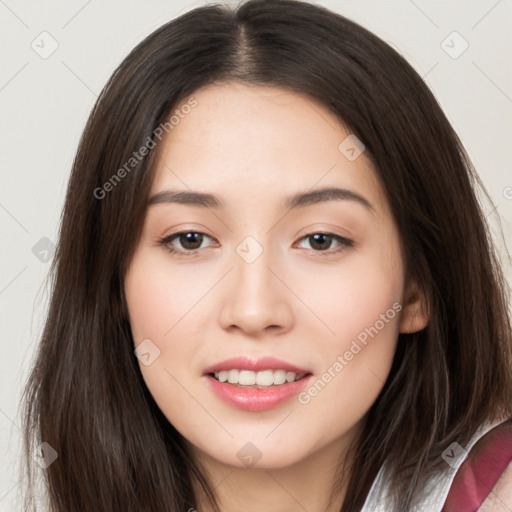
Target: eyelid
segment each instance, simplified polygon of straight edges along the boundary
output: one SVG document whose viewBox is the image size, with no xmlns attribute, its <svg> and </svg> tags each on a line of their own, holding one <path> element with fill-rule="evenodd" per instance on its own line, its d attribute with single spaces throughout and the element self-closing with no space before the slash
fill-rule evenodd
<svg viewBox="0 0 512 512">
<path fill-rule="evenodd" d="M 326 231 L 319 230 L 307 234 L 300 237 L 298 241 L 306 240 L 310 237 L 317 234 L 321 234 L 332 238 L 345 245 L 350 246 L 354 245 L 353 241 L 341 235 L 334 233 Z M 314 251 L 317 252 L 329 252 L 327 251 Z"/>
<path fill-rule="evenodd" d="M 348 248 L 355 245 L 354 241 L 344 236 L 328 231 L 329 230 L 316 229 L 302 235 L 293 245 L 295 246 L 297 243 L 307 239 L 317 234 L 321 234 L 332 238 L 338 241 L 342 248 L 334 249 L 330 249 L 322 251 L 315 251 L 312 249 L 308 250 L 315 254 L 326 256 L 337 254 Z M 189 257 L 198 254 L 196 253 L 202 249 L 185 250 L 172 248 L 168 247 L 171 241 L 183 234 L 193 233 L 202 235 L 213 240 L 217 243 L 219 242 L 213 237 L 201 231 L 190 229 L 185 229 L 166 236 L 158 240 L 158 245 L 165 247 L 170 252 L 179 256 Z"/>
<path fill-rule="evenodd" d="M 202 235 L 213 240 L 218 243 L 218 241 L 213 237 L 201 231 L 192 229 L 185 229 L 171 234 L 164 237 L 158 240 L 158 245 L 160 245 L 168 248 L 168 244 L 173 240 L 183 234 L 193 233 Z M 174 249 L 170 252 L 174 252 L 180 254 L 189 255 L 193 254 L 202 249 L 186 250 L 186 251 L 179 249 Z"/>
</svg>

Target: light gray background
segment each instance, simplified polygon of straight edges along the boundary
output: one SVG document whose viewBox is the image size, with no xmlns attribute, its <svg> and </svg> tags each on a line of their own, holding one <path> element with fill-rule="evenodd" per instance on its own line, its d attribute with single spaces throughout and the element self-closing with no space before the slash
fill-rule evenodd
<svg viewBox="0 0 512 512">
<path fill-rule="evenodd" d="M 101 89 L 122 58 L 142 39 L 168 20 L 205 2 L 175 1 L 65 0 L 0 0 L 0 38 L 3 57 L 0 76 L 1 156 L 0 220 L 2 232 L 0 291 L 2 326 L 0 369 L 0 458 L 3 462 L 0 472 L 0 512 L 17 511 L 18 467 L 20 452 L 20 419 L 18 407 L 22 385 L 27 375 L 43 322 L 46 305 L 43 283 L 50 263 L 45 261 L 44 247 L 33 252 L 33 247 L 44 237 L 55 242 L 66 185 L 75 151 L 87 117 Z M 496 208 L 485 206 L 489 219 L 501 218 L 503 233 L 493 229 L 503 254 L 502 238 L 510 241 L 512 230 L 512 65 L 512 0 L 444 1 L 410 0 L 362 0 L 356 1 L 325 0 L 317 2 L 360 23 L 394 46 L 426 80 L 461 138 L 492 197 Z M 52 39 L 59 43 L 56 51 L 46 59 L 39 55 L 51 49 Z M 510 262 L 504 261 L 504 267 L 510 283 L 512 275 Z M 466 40 L 470 46 L 459 56 Z"/>
</svg>

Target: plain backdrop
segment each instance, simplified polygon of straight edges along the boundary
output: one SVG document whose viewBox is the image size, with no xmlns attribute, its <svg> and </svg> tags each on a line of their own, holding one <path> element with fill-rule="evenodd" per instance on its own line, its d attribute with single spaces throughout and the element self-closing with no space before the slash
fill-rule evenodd
<svg viewBox="0 0 512 512">
<path fill-rule="evenodd" d="M 1 323 L 0 386 L 0 512 L 18 511 L 18 466 L 20 455 L 20 396 L 37 344 L 46 310 L 47 299 L 43 285 L 50 263 L 70 168 L 85 122 L 98 94 L 115 68 L 135 45 L 159 26 L 180 14 L 205 3 L 200 1 L 84 0 L 0 0 L 0 38 L 2 61 L 0 77 L 1 162 L 0 217 L 2 243 L 0 285 Z M 403 55 L 428 83 L 468 151 L 494 202 L 485 212 L 496 227 L 492 230 L 503 256 L 512 232 L 512 65 L 512 0 L 442 1 L 416 0 L 324 0 L 316 2 L 358 22 L 388 42 Z M 512 276 L 510 261 L 503 262 L 509 283 Z M 496 225 L 498 218 L 502 222 L 503 232 Z"/>
</svg>

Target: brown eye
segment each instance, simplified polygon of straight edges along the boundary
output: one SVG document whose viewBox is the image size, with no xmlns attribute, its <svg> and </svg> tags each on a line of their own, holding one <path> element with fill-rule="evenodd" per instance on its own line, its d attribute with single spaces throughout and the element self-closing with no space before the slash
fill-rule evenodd
<svg viewBox="0 0 512 512">
<path fill-rule="evenodd" d="M 184 249 L 191 250 L 199 249 L 203 240 L 203 234 L 195 232 L 191 232 L 185 233 L 178 234 L 176 238 Z"/>
<path fill-rule="evenodd" d="M 325 252 L 330 254 L 341 251 L 347 247 L 353 246 L 353 241 L 335 234 L 325 233 L 312 233 L 302 238 L 301 241 L 306 239 L 309 243 L 311 249 L 315 252 Z M 337 243 L 338 248 L 332 249 L 333 243 Z"/>
<path fill-rule="evenodd" d="M 310 244 L 313 249 L 318 249 L 322 251 L 327 250 L 331 247 L 333 240 L 334 240 L 332 236 L 320 233 L 321 234 L 315 234 L 307 236 Z"/>
<path fill-rule="evenodd" d="M 202 242 L 206 239 L 212 239 L 209 236 L 199 232 L 188 231 L 186 232 L 181 232 L 170 235 L 159 241 L 159 244 L 166 247 L 171 253 L 188 254 L 192 254 L 201 248 Z"/>
</svg>

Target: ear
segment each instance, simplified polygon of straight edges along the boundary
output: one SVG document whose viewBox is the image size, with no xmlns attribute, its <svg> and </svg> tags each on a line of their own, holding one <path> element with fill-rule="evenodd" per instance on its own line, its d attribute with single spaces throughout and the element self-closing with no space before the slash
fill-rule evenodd
<svg viewBox="0 0 512 512">
<path fill-rule="evenodd" d="M 428 324 L 429 316 L 427 309 L 427 302 L 424 294 L 414 282 L 412 282 L 406 291 L 403 310 L 400 325 L 400 333 L 413 333 L 422 330 Z"/>
</svg>

